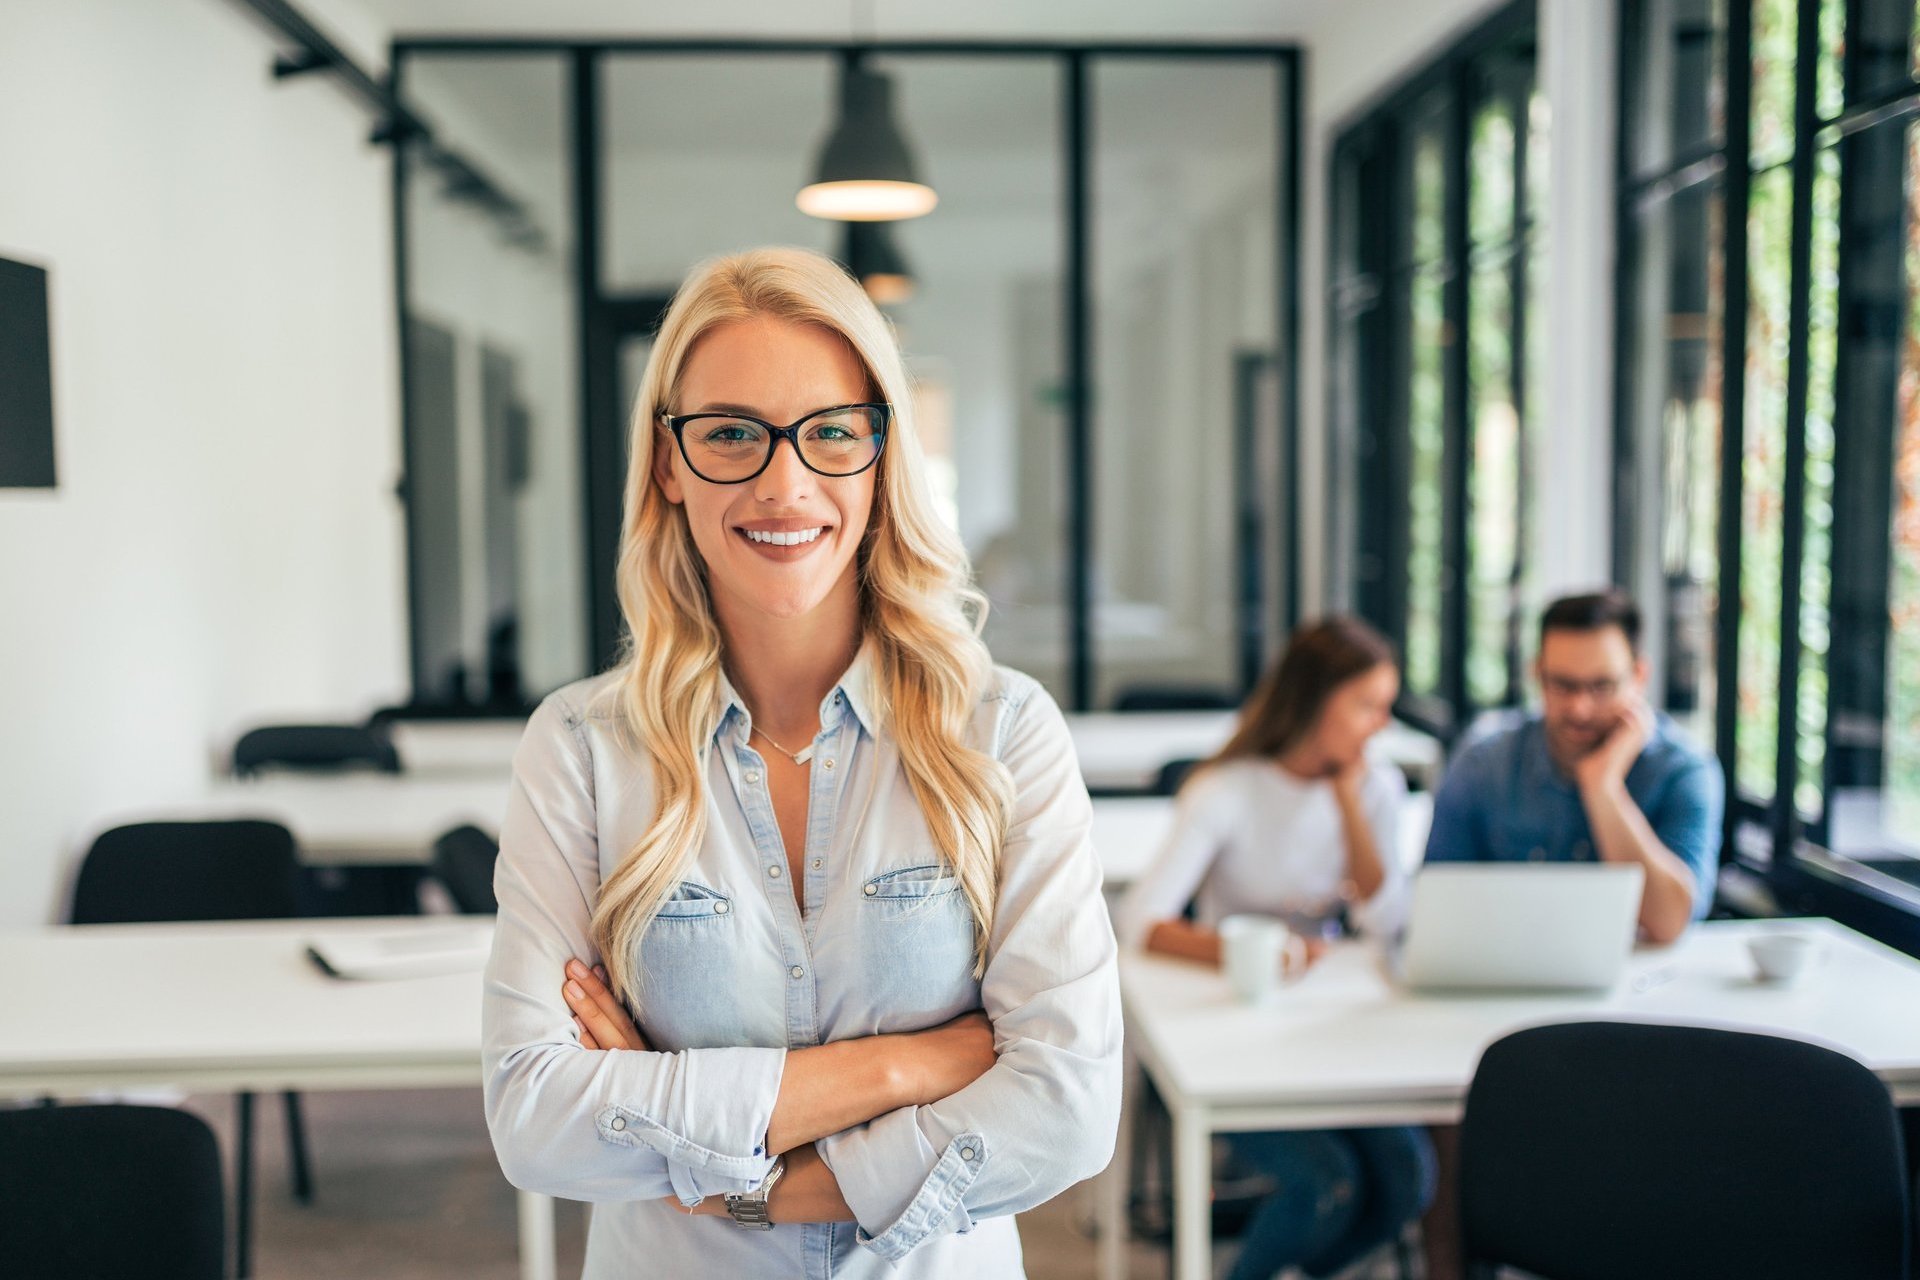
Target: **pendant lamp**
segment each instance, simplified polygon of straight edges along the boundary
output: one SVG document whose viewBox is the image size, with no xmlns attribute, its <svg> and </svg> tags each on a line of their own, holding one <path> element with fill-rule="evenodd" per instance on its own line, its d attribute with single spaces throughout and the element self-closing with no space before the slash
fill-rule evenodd
<svg viewBox="0 0 1920 1280">
<path fill-rule="evenodd" d="M 890 226 L 884 222 L 850 222 L 845 223 L 841 259 L 875 304 L 882 306 L 896 305 L 910 300 L 915 288 L 915 281 L 910 268 L 894 240 Z"/>
<path fill-rule="evenodd" d="M 820 151 L 813 182 L 799 192 L 795 201 L 802 212 L 820 218 L 856 222 L 877 222 L 919 217 L 931 211 L 938 201 L 935 191 L 921 179 L 911 149 L 892 115 L 892 80 L 862 66 L 857 56 L 849 57 L 842 74 L 840 115 Z"/>
</svg>

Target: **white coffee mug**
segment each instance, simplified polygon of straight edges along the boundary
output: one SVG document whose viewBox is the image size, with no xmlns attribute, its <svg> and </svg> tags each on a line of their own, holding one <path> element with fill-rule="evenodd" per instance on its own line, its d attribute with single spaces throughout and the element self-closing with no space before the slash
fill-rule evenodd
<svg viewBox="0 0 1920 1280">
<path fill-rule="evenodd" d="M 1789 932 L 1761 933 L 1749 939 L 1748 946 L 1760 980 L 1780 984 L 1790 984 L 1798 980 L 1812 964 L 1819 952 L 1818 940 L 1805 934 Z"/>
<path fill-rule="evenodd" d="M 1218 930 L 1221 940 L 1223 964 L 1231 987 L 1241 1002 L 1258 1002 L 1280 987 L 1282 957 L 1290 934 L 1284 923 L 1270 917 L 1242 914 L 1221 919 Z"/>
</svg>

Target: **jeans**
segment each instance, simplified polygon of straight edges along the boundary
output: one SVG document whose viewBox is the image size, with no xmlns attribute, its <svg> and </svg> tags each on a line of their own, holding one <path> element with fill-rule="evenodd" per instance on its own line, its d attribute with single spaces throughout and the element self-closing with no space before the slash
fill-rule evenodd
<svg viewBox="0 0 1920 1280">
<path fill-rule="evenodd" d="M 1230 1280 L 1267 1280 L 1284 1267 L 1297 1264 L 1316 1277 L 1334 1274 L 1383 1243 L 1395 1238 L 1405 1223 L 1423 1212 L 1432 1199 L 1436 1174 L 1432 1145 L 1424 1129 L 1402 1127 L 1321 1131 L 1277 1131 L 1231 1135 L 1230 1141 L 1235 1157 L 1278 1182 L 1278 1189 L 1260 1204 L 1247 1230 Z"/>
</svg>

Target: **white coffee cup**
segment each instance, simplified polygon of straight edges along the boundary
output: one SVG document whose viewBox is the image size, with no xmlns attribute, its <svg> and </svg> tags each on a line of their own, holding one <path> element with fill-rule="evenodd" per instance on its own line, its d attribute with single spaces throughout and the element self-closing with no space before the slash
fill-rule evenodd
<svg viewBox="0 0 1920 1280">
<path fill-rule="evenodd" d="M 1818 955 L 1819 945 L 1816 939 L 1805 934 L 1781 931 L 1758 934 L 1747 941 L 1760 981 L 1782 984 L 1791 984 L 1803 976 Z"/>
<path fill-rule="evenodd" d="M 1223 964 L 1231 987 L 1241 1002 L 1257 1003 L 1280 986 L 1282 956 L 1290 933 L 1281 921 L 1265 916 L 1242 914 L 1221 919 L 1218 930 L 1221 939 Z"/>
</svg>

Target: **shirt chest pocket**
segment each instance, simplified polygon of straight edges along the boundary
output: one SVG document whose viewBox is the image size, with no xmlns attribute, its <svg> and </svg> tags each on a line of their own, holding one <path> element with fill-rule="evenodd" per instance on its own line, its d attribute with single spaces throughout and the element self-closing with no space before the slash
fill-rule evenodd
<svg viewBox="0 0 1920 1280">
<path fill-rule="evenodd" d="M 655 1047 L 685 1048 L 744 1043 L 737 993 L 736 970 L 741 925 L 735 920 L 735 904 L 727 894 L 693 881 L 683 881 L 661 904 L 639 943 L 638 967 L 641 980 L 642 1025 Z"/>
<path fill-rule="evenodd" d="M 972 977 L 976 932 L 973 916 L 957 876 L 947 866 L 929 863 L 888 870 L 863 882 L 857 905 L 863 974 L 875 994 L 872 1003 L 893 1025 L 885 1029 L 915 1029 L 938 1023 L 978 1006 L 978 984 Z"/>
</svg>

